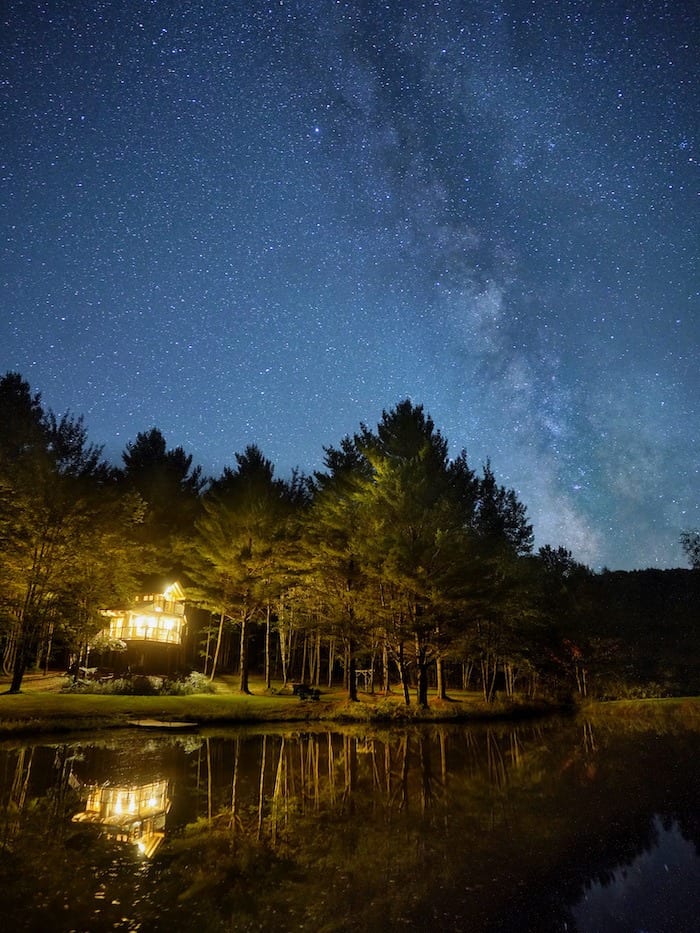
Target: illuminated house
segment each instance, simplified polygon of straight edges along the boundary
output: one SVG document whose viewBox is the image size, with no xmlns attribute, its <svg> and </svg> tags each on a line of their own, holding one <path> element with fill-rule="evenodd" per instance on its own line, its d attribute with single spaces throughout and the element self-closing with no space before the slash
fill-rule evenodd
<svg viewBox="0 0 700 933">
<path fill-rule="evenodd" d="M 99 634 L 96 640 L 95 651 L 98 644 L 113 646 L 120 643 L 126 647 L 126 655 L 118 666 L 128 665 L 134 668 L 145 669 L 170 668 L 183 644 L 186 629 L 185 594 L 178 582 L 166 584 L 153 581 L 148 587 L 149 591 L 136 597 L 129 607 L 105 610 L 103 614 L 109 624 Z"/>
<path fill-rule="evenodd" d="M 89 786 L 85 810 L 75 814 L 72 818 L 74 822 L 87 823 L 98 826 L 106 837 L 120 843 L 134 844 L 140 853 L 150 859 L 163 840 L 165 833 L 165 819 L 171 805 L 168 780 L 160 780 L 142 784 L 119 785 L 107 784 Z"/>
</svg>

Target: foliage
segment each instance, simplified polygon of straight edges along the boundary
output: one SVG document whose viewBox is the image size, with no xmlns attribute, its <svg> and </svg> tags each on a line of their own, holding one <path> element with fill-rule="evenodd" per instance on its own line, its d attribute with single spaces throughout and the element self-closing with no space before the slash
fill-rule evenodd
<svg viewBox="0 0 700 933">
<path fill-rule="evenodd" d="M 700 531 L 696 530 L 687 530 L 682 532 L 680 540 L 682 548 L 693 569 L 700 570 Z"/>
<path fill-rule="evenodd" d="M 0 380 L 0 518 L 0 583 L 5 622 L 4 669 L 13 673 L 12 692 L 19 691 L 26 667 L 61 627 L 67 640 L 84 640 L 98 628 L 98 608 L 132 584 L 131 573 L 138 557 L 130 542 L 129 529 L 139 518 L 139 502 L 116 496 L 112 472 L 101 459 L 101 450 L 88 443 L 83 419 L 43 412 L 39 395 L 31 396 L 29 385 L 11 372 Z"/>
<path fill-rule="evenodd" d="M 67 684 L 64 688 L 65 692 L 82 694 L 132 696 L 160 696 L 163 682 L 163 678 L 144 675 L 136 675 L 132 677 L 117 678 L 105 680 L 94 680 L 78 679 Z"/>
<path fill-rule="evenodd" d="M 137 495 L 145 503 L 144 518 L 137 538 L 144 547 L 143 555 L 149 557 L 142 567 L 143 574 L 159 573 L 180 576 L 182 571 L 181 553 L 185 542 L 191 534 L 198 511 L 199 497 L 208 481 L 202 476 L 201 466 L 192 466 L 193 457 L 180 446 L 169 449 L 162 433 L 156 428 L 139 433 L 134 441 L 128 443 L 122 455 L 123 467 L 117 474 L 120 486 L 125 492 Z"/>
<path fill-rule="evenodd" d="M 318 685 L 324 663 L 330 684 L 342 670 L 350 701 L 357 699 L 357 678 L 368 672 L 386 694 L 398 679 L 406 705 L 413 689 L 419 706 L 427 705 L 429 683 L 445 701 L 448 683 L 477 686 L 488 703 L 502 693 L 605 695 L 636 693 L 700 689 L 699 647 L 693 616 L 698 600 L 698 575 L 655 577 L 654 573 L 594 574 L 562 547 L 545 547 L 533 556 L 533 529 L 515 490 L 500 485 L 489 461 L 476 473 L 464 452 L 450 460 L 447 441 L 424 409 L 407 398 L 383 413 L 375 428 L 361 424 L 358 432 L 325 449 L 324 466 L 310 479 L 297 473 L 282 481 L 257 446 L 250 444 L 220 476 L 207 481 L 181 446 L 170 450 L 157 427 L 141 433 L 125 447 L 120 470 L 108 466 L 89 439 L 82 419 L 43 410 L 41 399 L 17 373 L 0 378 L 0 641 L 5 673 L 14 675 L 11 690 L 18 692 L 26 668 L 48 662 L 57 644 L 77 657 L 103 625 L 102 608 L 129 604 L 147 574 L 177 574 L 208 625 L 203 672 L 211 679 L 219 668 L 238 669 L 240 691 L 248 692 L 249 670 L 260 662 L 263 630 L 266 686 L 270 689 L 275 639 L 282 682 L 295 677 Z M 680 540 L 692 566 L 697 569 L 700 533 L 686 530 Z M 203 634 L 193 625 L 192 644 Z"/>
<path fill-rule="evenodd" d="M 254 444 L 240 454 L 236 454 L 237 469 L 225 468 L 221 477 L 213 481 L 202 501 L 201 513 L 187 551 L 189 562 L 188 574 L 200 603 L 220 616 L 220 624 L 216 652 L 211 670 L 213 676 L 226 618 L 236 620 L 240 626 L 240 691 L 248 693 L 248 630 L 250 621 L 260 617 L 279 595 L 289 574 L 285 557 L 288 541 L 287 532 L 297 493 L 296 486 L 274 478 L 274 467 Z"/>
<path fill-rule="evenodd" d="M 85 694 L 125 696 L 185 696 L 214 693 L 215 689 L 210 680 L 199 672 L 193 672 L 182 678 L 170 678 L 147 675 L 136 675 L 105 680 L 81 680 L 68 684 L 63 688 L 65 692 Z"/>
<path fill-rule="evenodd" d="M 201 694 L 216 693 L 215 688 L 210 679 L 199 672 L 194 671 L 182 679 L 165 679 L 161 691 L 161 695 L 178 696 L 183 696 L 195 694 Z"/>
</svg>

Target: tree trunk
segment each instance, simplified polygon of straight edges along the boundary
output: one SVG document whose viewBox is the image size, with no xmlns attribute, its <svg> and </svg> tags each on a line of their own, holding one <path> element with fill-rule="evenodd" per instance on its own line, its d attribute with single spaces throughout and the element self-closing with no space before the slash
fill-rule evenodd
<svg viewBox="0 0 700 933">
<path fill-rule="evenodd" d="M 46 649 L 44 671 L 44 676 L 48 675 L 50 660 L 53 644 L 53 640 L 55 625 L 54 621 L 51 621 L 48 632 Z"/>
<path fill-rule="evenodd" d="M 307 658 L 308 638 L 308 633 L 304 630 L 303 645 L 302 656 L 301 669 L 300 680 L 303 684 L 307 681 L 305 679 Z"/>
<path fill-rule="evenodd" d="M 21 627 L 17 635 L 11 685 L 8 692 L 11 694 L 16 694 L 20 692 L 23 679 L 36 638 L 35 633 L 35 628 L 26 614 L 21 621 Z"/>
<path fill-rule="evenodd" d="M 3 672 L 6 676 L 10 676 L 13 670 L 15 662 L 19 627 L 19 623 L 15 620 L 12 623 L 12 627 L 6 638 L 3 656 Z"/>
<path fill-rule="evenodd" d="M 289 650 L 287 631 L 284 626 L 278 626 L 279 643 L 282 672 L 283 685 L 286 687 L 288 680 Z"/>
<path fill-rule="evenodd" d="M 250 694 L 249 683 L 248 631 L 248 625 L 247 612 L 244 612 L 241 619 L 240 654 L 240 669 L 239 692 L 245 694 Z"/>
<path fill-rule="evenodd" d="M 419 706 L 424 709 L 428 709 L 428 677 L 427 664 L 425 654 L 425 647 L 420 645 L 418 636 L 416 636 L 416 654 L 417 676 L 417 702 Z"/>
<path fill-rule="evenodd" d="M 348 701 L 354 702 L 358 701 L 356 677 L 356 664 L 353 640 L 348 638 L 346 645 L 346 652 L 347 662 L 346 666 L 348 681 L 347 687 L 348 691 Z"/>
<path fill-rule="evenodd" d="M 514 693 L 514 686 L 516 674 L 514 666 L 509 662 L 504 663 L 505 690 L 507 697 L 512 697 Z"/>
<path fill-rule="evenodd" d="M 383 692 L 386 697 L 391 692 L 390 687 L 390 677 L 389 658 L 388 647 L 385 640 L 383 647 L 382 655 L 383 673 Z"/>
<path fill-rule="evenodd" d="M 586 668 L 575 662 L 575 677 L 578 691 L 581 696 L 586 697 L 587 695 L 587 672 Z"/>
<path fill-rule="evenodd" d="M 321 656 L 322 649 L 320 628 L 316 634 L 316 646 L 315 655 L 316 659 L 315 666 L 315 674 L 313 682 L 316 687 L 320 686 Z"/>
<path fill-rule="evenodd" d="M 331 636 L 329 640 L 328 659 L 328 679 L 327 683 L 329 690 L 332 686 L 333 669 L 335 661 L 335 636 Z"/>
<path fill-rule="evenodd" d="M 223 607 L 220 614 L 220 618 L 216 644 L 214 657 L 212 661 L 212 665 L 210 675 L 210 681 L 213 681 L 216 671 L 221 647 L 223 630 L 225 615 Z"/>
<path fill-rule="evenodd" d="M 474 664 L 473 660 L 469 660 L 462 663 L 462 689 L 466 691 L 470 689 L 472 674 L 473 676 Z"/>
<path fill-rule="evenodd" d="M 271 685 L 271 659 L 270 654 L 271 632 L 271 608 L 268 602 L 266 609 L 265 651 L 265 681 L 266 689 L 270 691 Z"/>
<path fill-rule="evenodd" d="M 404 647 L 403 642 L 400 642 L 397 663 L 400 679 L 402 689 L 406 706 L 410 706 L 410 696 L 409 687 L 404 657 Z"/>
<path fill-rule="evenodd" d="M 8 692 L 11 694 L 18 694 L 21 690 L 21 686 L 26 669 L 27 663 L 24 640 L 24 636 L 20 634 L 19 642 L 15 656 L 13 668 L 11 685 Z"/>
<path fill-rule="evenodd" d="M 442 657 L 438 657 L 436 660 L 436 690 L 438 699 L 443 700 L 447 699 L 444 671 L 444 662 Z"/>
<path fill-rule="evenodd" d="M 205 646 L 204 653 L 204 658 L 203 673 L 206 677 L 208 673 L 209 659 L 209 655 L 211 640 L 211 614 L 207 625 L 207 633 Z"/>
<path fill-rule="evenodd" d="M 491 659 L 487 657 L 481 661 L 482 686 L 484 699 L 488 702 L 492 702 L 494 698 L 496 681 L 498 666 L 498 659 L 495 657 Z"/>
</svg>

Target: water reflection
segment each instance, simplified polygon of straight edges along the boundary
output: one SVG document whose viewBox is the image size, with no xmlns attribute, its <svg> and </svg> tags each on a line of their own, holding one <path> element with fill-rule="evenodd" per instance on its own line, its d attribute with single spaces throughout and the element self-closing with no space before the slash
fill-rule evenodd
<svg viewBox="0 0 700 933">
<path fill-rule="evenodd" d="M 140 784 L 116 785 L 107 784 L 88 787 L 89 792 L 84 810 L 73 815 L 73 821 L 98 825 L 106 837 L 120 843 L 134 844 L 140 853 L 149 859 L 153 856 L 165 837 L 165 819 L 171 805 L 168 781 L 162 780 Z"/>
<path fill-rule="evenodd" d="M 595 729 L 588 723 L 550 722 L 528 727 L 298 730 L 149 737 L 128 732 L 100 740 L 0 747 L 0 886 L 8 892 L 3 915 L 19 929 L 268 930 L 307 929 L 360 930 L 396 929 L 577 931 L 650 929 L 658 933 L 696 929 L 677 885 L 694 904 L 700 894 L 697 860 L 689 857 L 700 838 L 696 790 L 700 772 L 699 733 L 681 728 L 671 735 Z M 668 914 L 634 911 L 643 891 L 660 891 L 675 878 L 675 893 L 655 897 Z"/>
<path fill-rule="evenodd" d="M 616 866 L 602 879 L 595 879 L 587 883 L 582 898 L 573 908 L 572 912 L 579 933 L 615 933 L 624 931 L 697 930 L 700 923 L 698 908 L 700 889 L 700 859 L 696 846 L 684 838 L 677 822 L 664 825 L 658 813 L 652 820 L 652 833 L 656 842 L 631 862 Z"/>
</svg>

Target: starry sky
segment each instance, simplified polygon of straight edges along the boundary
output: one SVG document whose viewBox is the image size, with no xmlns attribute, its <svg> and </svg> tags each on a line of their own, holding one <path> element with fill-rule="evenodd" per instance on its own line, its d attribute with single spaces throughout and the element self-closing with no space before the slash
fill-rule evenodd
<svg viewBox="0 0 700 933">
<path fill-rule="evenodd" d="M 698 166 L 700 12 L 686 0 L 248 0 L 70 0 L 5 0 L 0 13 L 0 372 L 18 370 L 49 408 L 84 415 L 90 437 L 117 463 L 127 442 L 155 425 L 214 476 L 250 443 L 257 443 L 282 476 L 321 467 L 324 449 L 406 397 L 424 405 L 457 454 L 464 447 L 475 469 L 490 457 L 498 481 L 516 489 L 534 525 L 537 545 L 563 545 L 595 569 L 686 566 L 678 541 L 681 529 L 700 527 L 700 344 Z"/>
</svg>

